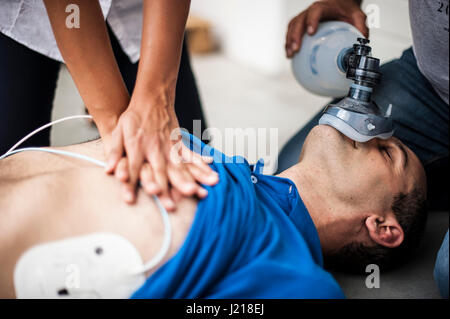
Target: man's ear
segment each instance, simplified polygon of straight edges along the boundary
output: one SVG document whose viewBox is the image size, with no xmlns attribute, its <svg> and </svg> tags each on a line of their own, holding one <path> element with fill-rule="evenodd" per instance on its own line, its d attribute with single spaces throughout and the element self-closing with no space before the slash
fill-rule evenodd
<svg viewBox="0 0 450 319">
<path fill-rule="evenodd" d="M 378 244 L 390 248 L 394 248 L 399 246 L 403 242 L 404 238 L 404 233 L 402 228 L 392 212 L 388 212 L 385 216 L 376 215 L 372 215 L 367 218 L 365 222 L 370 238 Z"/>
</svg>

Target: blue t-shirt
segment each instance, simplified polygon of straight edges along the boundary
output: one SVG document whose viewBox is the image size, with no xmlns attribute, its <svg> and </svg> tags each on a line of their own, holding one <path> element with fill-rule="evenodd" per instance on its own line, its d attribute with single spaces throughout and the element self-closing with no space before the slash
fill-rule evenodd
<svg viewBox="0 0 450 319">
<path fill-rule="evenodd" d="M 330 274 L 324 270 L 320 242 L 316 229 L 301 199 L 294 183 L 288 179 L 261 174 L 261 162 L 253 168 L 241 157 L 228 157 L 203 143 L 191 135 L 184 135 L 185 143 L 196 152 L 215 157 L 211 167 L 219 174 L 220 182 L 213 187 L 205 186 L 210 194 L 199 202 L 195 218 L 184 243 L 178 252 L 158 270 L 146 280 L 145 284 L 133 294 L 132 298 L 249 298 L 344 298 L 343 292 Z"/>
</svg>

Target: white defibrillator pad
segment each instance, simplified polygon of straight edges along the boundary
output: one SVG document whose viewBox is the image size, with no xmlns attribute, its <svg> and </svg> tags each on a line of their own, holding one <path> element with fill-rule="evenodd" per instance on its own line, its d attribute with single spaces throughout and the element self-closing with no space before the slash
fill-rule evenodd
<svg viewBox="0 0 450 319">
<path fill-rule="evenodd" d="M 136 270 L 143 269 L 144 264 L 138 251 L 130 242 L 121 236 L 110 233 L 97 233 L 88 235 L 51 242 L 34 246 L 22 254 L 17 263 L 14 270 L 14 285 L 17 298 L 128 298 L 139 288 L 143 285 L 146 279 L 145 274 Z"/>
</svg>

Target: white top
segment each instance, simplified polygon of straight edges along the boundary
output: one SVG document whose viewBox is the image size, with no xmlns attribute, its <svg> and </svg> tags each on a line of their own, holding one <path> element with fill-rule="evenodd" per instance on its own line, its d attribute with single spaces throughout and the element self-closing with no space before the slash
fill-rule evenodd
<svg viewBox="0 0 450 319">
<path fill-rule="evenodd" d="M 0 32 L 33 50 L 58 61 L 64 62 L 56 43 L 46 11 L 44 4 L 42 0 L 1 0 L 0 19 Z M 139 61 L 140 51 L 140 46 L 142 31 L 142 0 L 99 0 L 104 16 L 118 40 L 122 48 L 133 63 Z M 80 12 L 80 17 L 83 13 L 84 12 Z"/>
</svg>

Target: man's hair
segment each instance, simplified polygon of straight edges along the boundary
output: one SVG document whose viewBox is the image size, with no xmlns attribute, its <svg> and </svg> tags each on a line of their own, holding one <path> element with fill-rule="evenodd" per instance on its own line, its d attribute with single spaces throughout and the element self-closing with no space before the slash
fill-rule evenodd
<svg viewBox="0 0 450 319">
<path fill-rule="evenodd" d="M 391 208 L 404 233 L 404 240 L 397 248 L 388 248 L 378 244 L 370 247 L 354 242 L 347 245 L 335 252 L 324 257 L 326 268 L 345 272 L 358 273 L 364 273 L 367 265 L 372 264 L 378 265 L 380 269 L 385 270 L 391 269 L 400 265 L 411 257 L 419 245 L 421 239 L 425 228 L 427 217 L 427 207 L 426 194 L 417 187 L 411 193 L 395 195 Z"/>
</svg>

